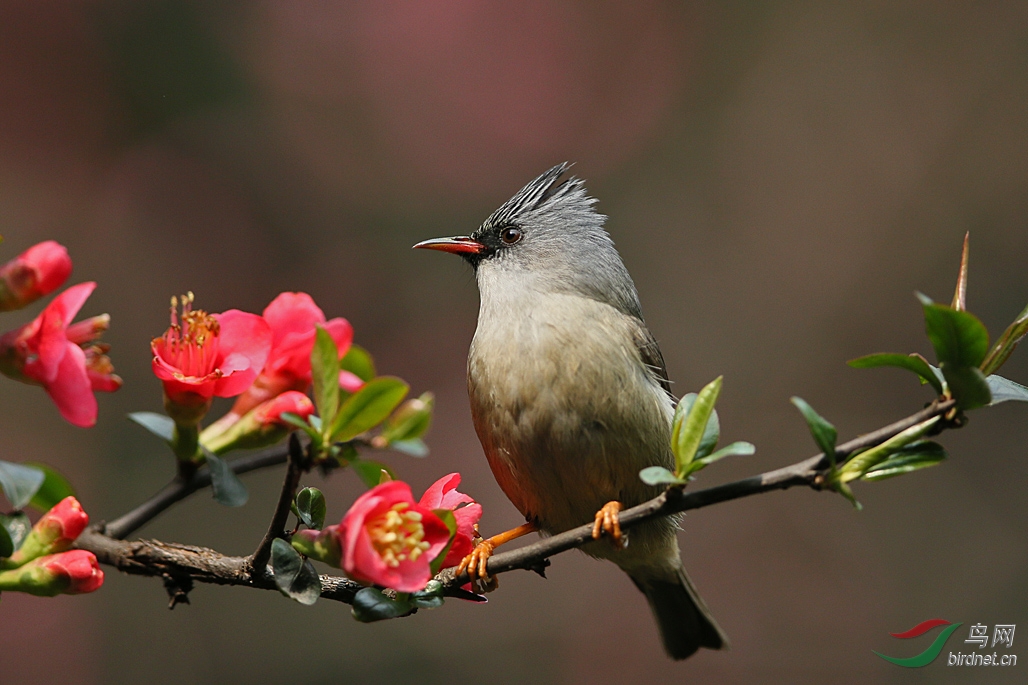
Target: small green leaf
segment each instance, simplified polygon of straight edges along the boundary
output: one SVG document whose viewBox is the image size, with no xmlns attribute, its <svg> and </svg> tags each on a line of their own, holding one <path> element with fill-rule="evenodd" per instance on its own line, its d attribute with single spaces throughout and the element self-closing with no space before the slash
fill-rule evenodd
<svg viewBox="0 0 1028 685">
<path fill-rule="evenodd" d="M 384 594 L 381 590 L 371 587 L 366 587 L 356 593 L 352 607 L 352 614 L 355 619 L 361 622 L 368 623 L 395 618 L 409 614 L 415 607 L 406 595 L 393 599 Z"/>
<path fill-rule="evenodd" d="M 440 518 L 447 527 L 450 535 L 448 543 L 444 548 L 430 563 L 430 570 L 433 576 L 437 574 L 441 569 L 446 556 L 452 546 L 457 530 L 457 524 L 455 516 L 452 510 L 446 509 L 436 509 L 432 512 Z"/>
<path fill-rule="evenodd" d="M 986 380 L 990 388 L 992 399 L 990 406 L 1006 401 L 1028 401 L 1028 388 L 1020 384 L 994 374 L 987 377 Z"/>
<path fill-rule="evenodd" d="M 19 510 L 25 507 L 40 489 L 45 481 L 46 475 L 40 468 L 0 460 L 0 488 L 13 509 Z"/>
<path fill-rule="evenodd" d="M 978 318 L 966 311 L 958 311 L 950 307 L 934 303 L 925 295 L 917 293 L 923 307 L 927 335 L 935 350 L 940 369 L 943 362 L 953 367 L 978 367 L 983 361 L 989 349 L 989 338 L 987 330 Z"/>
<path fill-rule="evenodd" d="M 339 404 L 339 378 L 340 364 L 337 346 L 329 333 L 322 326 L 317 325 L 314 345 L 311 354 L 311 363 L 313 386 L 313 394 L 318 413 L 326 422 L 331 423 L 332 418 L 336 416 Z"/>
<path fill-rule="evenodd" d="M 700 458 L 709 454 L 715 448 L 720 436 L 719 418 L 716 409 L 712 411 L 702 438 L 694 459 Z M 673 426 L 672 445 L 676 444 L 681 432 L 681 426 L 692 407 L 697 397 L 697 393 L 689 393 L 682 397 L 677 406 Z"/>
<path fill-rule="evenodd" d="M 807 423 L 811 434 L 816 444 L 828 458 L 833 469 L 835 465 L 835 447 L 837 439 L 837 431 L 834 426 L 822 417 L 805 401 L 801 398 L 794 396 L 790 400 L 800 411 Z"/>
<path fill-rule="evenodd" d="M 952 367 L 944 361 L 940 366 L 949 388 L 958 405 L 961 409 L 968 410 L 988 405 L 991 401 L 991 393 L 988 382 L 982 372 L 977 367 Z"/>
<path fill-rule="evenodd" d="M 350 464 L 351 467 L 368 489 L 375 487 L 380 483 L 382 471 L 385 471 L 391 478 L 396 479 L 395 472 L 388 466 L 379 462 L 361 459 L 355 459 Z"/>
<path fill-rule="evenodd" d="M 989 376 L 1003 365 L 1019 342 L 1028 334 L 1028 307 L 1026 307 L 1008 327 L 996 342 L 981 366 L 982 372 Z"/>
<path fill-rule="evenodd" d="M 683 417 L 676 409 L 676 420 L 673 426 L 672 449 L 676 457 L 676 473 L 683 474 L 690 463 L 694 460 L 700 447 L 708 433 L 708 423 L 721 390 L 723 377 L 719 376 L 700 391 L 684 413 Z"/>
<path fill-rule="evenodd" d="M 683 485 L 687 483 L 686 479 L 677 476 L 669 470 L 661 466 L 651 466 L 641 470 L 639 474 L 640 479 L 645 483 L 652 486 L 669 485 Z"/>
<path fill-rule="evenodd" d="M 414 439 L 395 441 L 390 443 L 389 448 L 395 451 L 403 453 L 413 457 L 422 458 L 428 456 L 430 450 L 421 438 L 412 438 Z"/>
<path fill-rule="evenodd" d="M 756 448 L 752 443 L 742 441 L 738 441 L 730 444 L 705 457 L 699 461 L 705 465 L 708 465 L 726 457 L 733 456 L 747 456 L 755 454 Z"/>
<path fill-rule="evenodd" d="M 434 396 L 429 391 L 419 397 L 410 399 L 403 403 L 387 420 L 383 427 L 382 435 L 389 443 L 416 439 L 424 435 L 430 426 L 434 404 Z"/>
<path fill-rule="evenodd" d="M 371 355 L 363 348 L 357 345 L 351 345 L 345 356 L 341 360 L 340 365 L 341 369 L 349 372 L 366 382 L 371 380 L 376 377 L 376 369 Z"/>
<path fill-rule="evenodd" d="M 276 585 L 281 593 L 303 605 L 313 605 L 321 595 L 321 587 L 320 578 L 310 562 L 299 555 L 287 541 L 277 537 L 272 543 L 271 558 L 271 565 Z"/>
<path fill-rule="evenodd" d="M 29 518 L 24 513 L 17 513 L 9 515 L 0 514 L 0 558 L 10 556 L 19 549 L 32 528 Z"/>
<path fill-rule="evenodd" d="M 941 416 L 935 416 L 930 419 L 910 427 L 877 445 L 855 454 L 832 476 L 833 487 L 860 478 L 875 466 L 881 463 L 904 447 L 918 441 L 933 430 L 940 420 Z"/>
<path fill-rule="evenodd" d="M 410 594 L 410 600 L 415 607 L 422 608 L 437 608 L 443 605 L 444 601 L 442 583 L 433 579 L 426 586 L 423 590 Z"/>
<path fill-rule="evenodd" d="M 310 423 L 298 415 L 290 412 L 285 412 L 280 415 L 282 421 L 290 425 L 302 430 L 313 440 L 320 440 L 320 424 L 317 429 Z M 319 417 L 311 416 L 312 420 Z"/>
<path fill-rule="evenodd" d="M 25 465 L 34 467 L 43 471 L 45 475 L 44 482 L 28 504 L 30 506 L 44 513 L 48 511 L 55 505 L 67 497 L 75 494 L 74 490 L 67 479 L 61 474 L 47 465 L 40 463 L 31 462 Z"/>
<path fill-rule="evenodd" d="M 154 412 L 143 411 L 130 413 L 126 416 L 131 420 L 166 442 L 170 443 L 174 439 L 175 423 L 170 417 Z"/>
<path fill-rule="evenodd" d="M 900 475 L 938 464 L 947 457 L 943 447 L 937 443 L 929 441 L 920 441 L 908 445 L 896 451 L 883 461 L 871 468 L 862 476 L 862 480 L 869 481 L 881 480 Z"/>
<path fill-rule="evenodd" d="M 921 378 L 923 383 L 931 384 L 938 394 L 943 394 L 942 384 L 933 372 L 930 365 L 921 355 L 915 353 L 908 355 L 893 353 L 878 353 L 864 356 L 848 361 L 848 365 L 854 368 L 899 367 L 913 372 Z"/>
<path fill-rule="evenodd" d="M 319 530 L 323 528 L 327 510 L 326 500 L 323 494 L 319 489 L 311 487 L 304 487 L 295 497 L 295 512 L 301 522 L 309 528 Z"/>
<path fill-rule="evenodd" d="M 398 378 L 385 376 L 374 379 L 368 382 L 356 393 L 347 399 L 340 408 L 331 425 L 329 442 L 350 440 L 379 424 L 397 407 L 407 393 L 410 386 Z"/>
<path fill-rule="evenodd" d="M 236 507 L 242 506 L 248 501 L 248 493 L 244 485 L 226 461 L 205 450 L 205 454 L 211 475 L 213 495 L 214 499 L 225 506 Z"/>
</svg>

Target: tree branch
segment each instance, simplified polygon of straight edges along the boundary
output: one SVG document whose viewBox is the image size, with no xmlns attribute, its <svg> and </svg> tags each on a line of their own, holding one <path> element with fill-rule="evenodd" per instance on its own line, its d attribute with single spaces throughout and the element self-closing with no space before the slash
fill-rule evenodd
<svg viewBox="0 0 1028 685">
<path fill-rule="evenodd" d="M 298 437 L 295 432 L 289 435 L 288 446 L 287 473 L 284 479 L 279 500 L 269 528 L 261 542 L 250 559 L 249 568 L 253 575 L 263 577 L 267 575 L 266 569 L 271 553 L 272 542 L 277 538 L 284 537 L 284 529 L 301 476 L 304 471 L 304 454 Z"/>
<path fill-rule="evenodd" d="M 210 549 L 153 540 L 122 541 L 110 529 L 124 519 L 136 525 L 121 524 L 127 535 L 185 494 L 146 515 L 148 502 L 104 528 L 97 526 L 89 528 L 78 539 L 76 546 L 94 553 L 99 561 L 131 574 L 162 577 L 187 591 L 191 581 L 276 590 L 273 578 L 253 573 L 254 557 L 230 557 Z M 823 453 L 800 462 L 744 479 L 688 493 L 679 488 L 672 488 L 651 500 L 620 513 L 621 528 L 626 529 L 652 519 L 748 496 L 799 485 L 821 490 L 830 461 Z M 539 570 L 548 564 L 547 558 L 592 541 L 590 523 L 515 550 L 495 555 L 488 560 L 487 570 L 492 575 L 519 569 Z M 836 462 L 841 464 L 860 450 L 880 444 L 907 429 L 937 416 L 946 417 L 947 422 L 939 424 L 938 431 L 961 425 L 955 420 L 953 400 L 937 400 L 920 412 L 838 446 L 836 450 Z M 321 575 L 322 597 L 350 604 L 362 585 L 346 578 Z M 233 469 L 240 473 L 284 461 L 288 450 L 278 448 L 233 461 Z M 448 594 L 455 594 L 468 580 L 467 574 L 456 576 L 453 568 L 442 571 L 436 578 L 444 583 Z M 284 528 L 285 515 L 277 525 L 285 492 L 289 490 L 285 512 L 296 488 L 288 488 L 291 479 L 287 476 L 269 535 Z M 211 482 L 208 473 L 205 483 L 193 486 L 199 474 L 186 484 L 192 492 Z M 174 482 L 150 500 L 159 502 Z M 174 594 L 171 602 L 181 601 Z"/>
</svg>

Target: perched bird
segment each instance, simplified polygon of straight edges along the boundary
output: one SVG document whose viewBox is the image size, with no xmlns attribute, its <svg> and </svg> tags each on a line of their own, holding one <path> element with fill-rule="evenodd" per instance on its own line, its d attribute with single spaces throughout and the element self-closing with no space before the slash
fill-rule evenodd
<svg viewBox="0 0 1028 685">
<path fill-rule="evenodd" d="M 459 254 L 474 267 L 480 294 L 479 318 L 468 360 L 468 386 L 475 429 L 500 487 L 526 519 L 526 525 L 482 542 L 460 568 L 486 577 L 485 562 L 496 545 L 537 529 L 551 535 L 594 520 L 594 541 L 582 549 L 590 555 L 615 562 L 645 594 L 658 623 L 665 648 L 674 659 L 684 659 L 701 647 L 723 649 L 728 643 L 683 569 L 676 536 L 676 520 L 664 518 L 632 528 L 629 545 L 622 545 L 617 512 L 655 497 L 661 490 L 640 481 L 639 470 L 654 464 L 674 469 L 670 440 L 675 405 L 661 351 L 644 322 L 636 288 L 603 224 L 606 217 L 598 213 L 579 178 L 557 181 L 569 167 L 565 162 L 543 173 L 496 210 L 472 235 L 428 240 L 413 246 Z M 615 544 L 598 540 L 605 531 Z"/>
</svg>

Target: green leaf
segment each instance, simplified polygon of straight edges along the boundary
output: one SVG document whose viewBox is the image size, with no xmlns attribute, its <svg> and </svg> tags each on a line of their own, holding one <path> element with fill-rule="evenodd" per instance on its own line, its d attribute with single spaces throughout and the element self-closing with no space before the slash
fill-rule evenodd
<svg viewBox="0 0 1028 685">
<path fill-rule="evenodd" d="M 236 507 L 244 505 L 248 499 L 248 493 L 244 485 L 226 461 L 205 450 L 205 454 L 211 475 L 213 494 L 214 499 L 225 506 Z"/>
<path fill-rule="evenodd" d="M 32 528 L 29 518 L 24 513 L 17 513 L 9 515 L 0 514 L 0 558 L 10 556 L 19 549 Z"/>
<path fill-rule="evenodd" d="M 382 436 L 391 443 L 412 440 L 419 438 L 426 433 L 430 426 L 434 404 L 434 397 L 431 392 L 425 392 L 420 397 L 410 399 L 403 403 L 387 420 L 383 427 Z"/>
<path fill-rule="evenodd" d="M 355 459 L 350 464 L 351 467 L 365 485 L 370 489 L 380 484 L 382 470 L 385 471 L 392 479 L 396 480 L 396 474 L 391 468 L 384 464 L 375 461 L 360 459 Z"/>
<path fill-rule="evenodd" d="M 281 593 L 303 605 L 313 605 L 320 596 L 322 590 L 319 576 L 310 562 L 299 555 L 287 541 L 277 537 L 272 543 L 271 558 L 271 564 L 275 582 Z"/>
<path fill-rule="evenodd" d="M 410 600 L 413 605 L 419 608 L 437 608 L 443 605 L 444 601 L 442 583 L 434 579 L 429 581 L 423 590 L 410 594 Z"/>
<path fill-rule="evenodd" d="M 669 485 L 683 485 L 687 483 L 686 479 L 677 476 L 669 470 L 661 466 L 651 466 L 641 470 L 639 474 L 640 479 L 645 483 L 652 486 Z"/>
<path fill-rule="evenodd" d="M 323 494 L 319 489 L 311 487 L 304 487 L 295 497 L 295 512 L 300 521 L 309 528 L 319 530 L 323 528 L 327 510 L 326 500 Z"/>
<path fill-rule="evenodd" d="M 837 439 L 837 431 L 834 426 L 817 413 L 808 403 L 801 398 L 794 396 L 790 400 L 800 411 L 807 423 L 811 434 L 816 444 L 828 458 L 833 469 L 835 465 L 835 447 Z"/>
<path fill-rule="evenodd" d="M 45 481 L 46 475 L 40 468 L 0 460 L 0 488 L 13 509 L 19 510 L 25 507 L 40 489 Z"/>
<path fill-rule="evenodd" d="M 917 442 L 932 431 L 941 420 L 941 416 L 935 416 L 923 422 L 910 427 L 898 433 L 884 442 L 855 454 L 838 469 L 831 477 L 832 487 L 838 489 L 836 486 L 860 478 L 875 466 L 883 462 L 906 446 Z"/>
<path fill-rule="evenodd" d="M 433 513 L 440 518 L 447 527 L 450 535 L 448 543 L 444 548 L 430 563 L 430 570 L 433 576 L 437 574 L 441 569 L 446 556 L 452 546 L 457 530 L 457 522 L 453 511 L 448 509 L 434 509 Z"/>
<path fill-rule="evenodd" d="M 703 458 L 697 461 L 705 465 L 708 465 L 726 457 L 733 456 L 747 456 L 755 454 L 756 448 L 752 443 L 742 441 L 738 441 L 730 444 Z"/>
<path fill-rule="evenodd" d="M 702 438 L 696 452 L 694 460 L 707 455 L 715 448 L 720 436 L 719 418 L 716 409 L 712 411 Z M 697 393 L 689 393 L 682 397 L 676 409 L 673 425 L 672 445 L 676 444 L 681 432 L 681 428 L 697 397 Z"/>
<path fill-rule="evenodd" d="M 414 457 L 421 458 L 426 457 L 429 453 L 429 449 L 422 439 L 418 438 L 412 438 L 414 439 L 395 441 L 390 443 L 388 448 Z"/>
<path fill-rule="evenodd" d="M 313 440 L 320 441 L 320 430 L 315 427 L 298 415 L 290 412 L 285 412 L 280 415 L 282 421 L 290 425 L 302 430 Z M 312 419 L 319 417 L 311 416 Z"/>
<path fill-rule="evenodd" d="M 330 442 L 350 440 L 379 424 L 398 406 L 408 392 L 409 386 L 398 378 L 385 376 L 374 379 L 366 383 L 360 390 L 345 401 L 336 415 L 328 435 Z"/>
<path fill-rule="evenodd" d="M 682 401 L 679 405 L 673 426 L 672 441 L 672 449 L 676 458 L 676 473 L 681 475 L 696 456 L 701 445 L 706 443 L 705 439 L 708 435 L 708 424 L 721 389 L 723 377 L 719 376 L 700 391 L 684 412 L 680 412 Z"/>
<path fill-rule="evenodd" d="M 377 588 L 366 587 L 356 593 L 352 607 L 352 614 L 355 619 L 361 622 L 368 623 L 395 618 L 409 614 L 415 607 L 406 594 L 395 599 L 389 597 Z"/>
<path fill-rule="evenodd" d="M 367 382 L 376 377 L 376 369 L 371 355 L 363 348 L 357 345 L 351 345 L 345 356 L 341 360 L 340 365 L 341 369 L 352 373 L 363 381 Z"/>
<path fill-rule="evenodd" d="M 67 479 L 57 471 L 42 463 L 31 462 L 25 465 L 34 467 L 43 471 L 45 476 L 43 483 L 29 502 L 30 506 L 44 513 L 48 511 L 55 505 L 67 497 L 75 494 L 74 490 Z"/>
<path fill-rule="evenodd" d="M 1028 388 L 1020 384 L 994 374 L 987 377 L 986 380 L 991 391 L 992 399 L 990 406 L 1006 401 L 1028 401 Z"/>
<path fill-rule="evenodd" d="M 1028 334 L 1028 306 L 1027 306 L 1008 327 L 997 341 L 981 365 L 982 370 L 987 376 L 991 374 L 1003 365 L 1019 342 Z"/>
<path fill-rule="evenodd" d="M 925 295 L 918 293 L 918 297 L 922 303 L 925 318 L 926 332 L 935 350 L 940 367 L 945 363 L 953 367 L 978 367 L 983 361 L 989 349 L 989 338 L 987 330 L 978 318 L 966 311 L 958 311 L 947 306 L 934 303 Z"/>
<path fill-rule="evenodd" d="M 881 480 L 900 475 L 937 464 L 946 458 L 946 453 L 943 447 L 937 443 L 929 441 L 920 441 L 908 445 L 896 451 L 887 458 L 870 469 L 862 476 L 862 480 L 869 481 Z"/>
<path fill-rule="evenodd" d="M 968 410 L 988 405 L 991 401 L 991 391 L 983 373 L 977 367 L 952 367 L 944 361 L 940 366 L 952 395 L 961 409 Z"/>
<path fill-rule="evenodd" d="M 174 437 L 175 423 L 170 417 L 154 412 L 143 411 L 145 412 L 134 412 L 127 415 L 128 419 L 136 423 L 163 440 L 169 443 L 173 441 Z"/>
<path fill-rule="evenodd" d="M 322 326 L 317 325 L 314 345 L 311 354 L 311 362 L 314 400 L 319 414 L 327 424 L 331 424 L 332 419 L 336 416 L 339 404 L 339 378 L 340 364 L 337 346 L 329 333 Z"/>
<path fill-rule="evenodd" d="M 915 353 L 908 355 L 893 353 L 878 353 L 864 356 L 848 361 L 848 365 L 854 368 L 895 367 L 906 369 L 915 373 L 921 378 L 923 383 L 931 384 L 938 394 L 943 394 L 942 384 L 933 372 L 927 361 L 920 355 Z"/>
</svg>

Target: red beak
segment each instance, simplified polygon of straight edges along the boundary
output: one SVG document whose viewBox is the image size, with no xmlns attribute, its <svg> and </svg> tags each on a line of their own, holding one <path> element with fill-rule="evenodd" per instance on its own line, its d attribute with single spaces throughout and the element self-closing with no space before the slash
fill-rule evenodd
<svg viewBox="0 0 1028 685">
<path fill-rule="evenodd" d="M 480 253 L 486 249 L 485 245 L 466 236 L 457 236 L 455 237 L 439 238 L 422 241 L 412 247 L 416 249 L 429 249 L 436 250 L 458 254 L 476 254 Z"/>
</svg>

